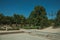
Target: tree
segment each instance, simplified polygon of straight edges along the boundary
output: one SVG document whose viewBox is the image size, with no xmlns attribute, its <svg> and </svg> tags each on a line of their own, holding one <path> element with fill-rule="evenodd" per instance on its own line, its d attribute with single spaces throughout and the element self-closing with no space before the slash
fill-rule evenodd
<svg viewBox="0 0 60 40">
<path fill-rule="evenodd" d="M 3 24 L 4 19 L 3 21 L 4 17 L 4 16 L 1 12 L 0 15 L 0 24 Z"/>
<path fill-rule="evenodd" d="M 55 21 L 54 24 L 55 22 L 54 27 L 55 28 L 60 27 L 60 10 L 58 10 Z"/>
<path fill-rule="evenodd" d="M 24 24 L 25 22 L 25 17 L 22 15 L 14 14 L 13 18 L 14 16 L 14 22 L 16 23 L 16 27 L 18 24 L 21 24 L 21 28 Z"/>
<path fill-rule="evenodd" d="M 45 28 L 43 27 L 47 26 L 47 21 L 48 19 L 46 15 L 47 15 L 44 7 L 40 6 L 36 6 L 32 12 L 31 13 L 29 17 L 31 24 L 35 25 L 36 26 L 41 26 L 38 28 Z"/>
</svg>

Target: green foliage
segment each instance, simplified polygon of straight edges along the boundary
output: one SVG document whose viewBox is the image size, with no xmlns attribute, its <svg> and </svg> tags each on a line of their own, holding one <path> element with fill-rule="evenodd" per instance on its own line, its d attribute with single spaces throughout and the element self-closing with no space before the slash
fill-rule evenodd
<svg viewBox="0 0 60 40">
<path fill-rule="evenodd" d="M 32 29 L 42 29 L 48 27 L 52 25 L 52 23 L 56 23 L 54 24 L 54 28 L 56 26 L 60 26 L 60 10 L 58 11 L 56 16 L 57 16 L 55 20 L 50 19 L 52 20 L 50 20 L 48 19 L 46 11 L 44 7 L 42 6 L 35 6 L 34 10 L 32 10 L 32 11 L 28 18 L 25 18 L 23 15 L 15 14 L 12 16 L 4 16 L 1 12 L 0 15 L 0 24 L 4 24 L 5 26 L 5 24 L 13 26 L 12 25 L 12 24 L 16 24 L 16 28 L 19 29 L 19 28 Z M 28 27 L 27 25 L 28 23 Z M 18 26 L 19 25 L 21 26 Z"/>
<path fill-rule="evenodd" d="M 46 26 L 47 26 L 48 23 L 47 22 L 48 19 L 47 18 L 45 8 L 41 6 L 36 6 L 32 12 L 31 13 L 29 17 L 31 24 L 35 25 L 36 26 L 41 26 L 39 27 L 44 28 Z"/>
<path fill-rule="evenodd" d="M 60 27 L 60 10 L 58 10 L 55 21 L 54 24 L 55 22 L 54 27 L 55 28 Z"/>
</svg>

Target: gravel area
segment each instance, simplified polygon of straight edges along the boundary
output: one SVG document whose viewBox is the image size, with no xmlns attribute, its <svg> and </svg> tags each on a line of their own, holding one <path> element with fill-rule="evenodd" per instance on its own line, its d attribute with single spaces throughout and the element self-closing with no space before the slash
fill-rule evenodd
<svg viewBox="0 0 60 40">
<path fill-rule="evenodd" d="M 46 32 L 34 31 L 36 32 L 31 32 L 30 35 L 39 36 L 39 37 L 43 37 L 47 38 L 51 40 L 60 40 L 60 33 L 54 33 Z"/>
<path fill-rule="evenodd" d="M 26 33 L 19 33 L 17 34 L 10 34 L 4 35 L 0 35 L 0 40 L 50 40 L 44 37 L 42 38 L 43 37 L 33 36 Z"/>
<path fill-rule="evenodd" d="M 17 33 L 15 34 L 16 33 L 12 34 L 2 35 L 0 35 L 0 40 L 60 40 L 60 32 L 48 32 L 44 31 L 46 32 L 35 29 L 26 29 L 28 30 L 24 29 L 20 29 L 22 30 L 17 31 L 19 30 L 11 31 L 0 31 L 0 33 L 3 33 L 8 32 L 6 33 L 15 32 L 19 32 L 23 31 L 25 33 Z"/>
</svg>

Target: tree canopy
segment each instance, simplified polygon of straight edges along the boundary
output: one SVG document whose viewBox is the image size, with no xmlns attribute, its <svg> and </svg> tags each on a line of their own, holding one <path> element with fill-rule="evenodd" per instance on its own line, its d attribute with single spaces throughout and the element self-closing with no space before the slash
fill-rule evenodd
<svg viewBox="0 0 60 40">
<path fill-rule="evenodd" d="M 47 14 L 45 8 L 41 6 L 36 6 L 32 12 L 31 13 L 29 17 L 30 21 L 30 23 L 36 26 L 40 26 L 40 28 L 42 28 L 48 25 L 47 23 L 48 17 L 47 19 Z"/>
<path fill-rule="evenodd" d="M 55 22 L 54 27 L 60 27 L 60 10 L 58 10 L 57 13 L 56 18 L 54 24 Z"/>
</svg>

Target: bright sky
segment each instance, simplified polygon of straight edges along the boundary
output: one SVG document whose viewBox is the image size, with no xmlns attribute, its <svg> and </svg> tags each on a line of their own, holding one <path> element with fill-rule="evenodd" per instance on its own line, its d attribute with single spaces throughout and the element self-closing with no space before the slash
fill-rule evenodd
<svg viewBox="0 0 60 40">
<path fill-rule="evenodd" d="M 23 15 L 26 17 L 28 17 L 31 12 L 34 8 L 35 6 L 40 5 L 45 7 L 47 14 L 52 13 L 52 12 L 55 13 L 60 9 L 60 0 L 0 0 L 0 13 L 2 13 L 7 16 L 7 15 L 10 16 L 11 16 L 15 13 Z M 51 17 L 47 16 L 50 18 L 53 18 Z"/>
</svg>

